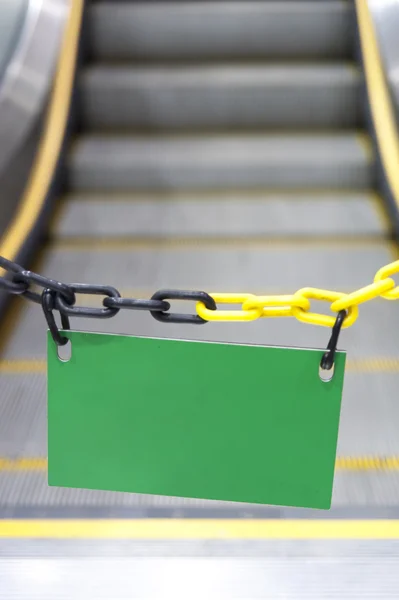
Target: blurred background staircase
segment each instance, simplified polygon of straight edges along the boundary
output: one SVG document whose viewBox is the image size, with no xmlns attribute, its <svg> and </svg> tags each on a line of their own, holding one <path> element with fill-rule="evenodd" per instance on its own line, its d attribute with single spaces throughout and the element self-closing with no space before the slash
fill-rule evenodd
<svg viewBox="0 0 399 600">
<path fill-rule="evenodd" d="M 355 59 L 355 19 L 353 3 L 340 1 L 297 1 L 287 2 L 93 2 L 88 4 L 85 27 L 85 58 L 76 77 L 78 132 L 68 151 L 67 186 L 36 268 L 57 279 L 116 285 L 123 295 L 146 296 L 163 287 L 262 293 L 291 293 L 304 285 L 348 291 L 371 282 L 375 271 L 396 253 L 375 183 L 375 155 L 365 126 L 363 74 Z M 387 456 L 399 451 L 395 422 L 399 409 L 394 397 L 397 375 L 388 358 L 398 356 L 389 324 L 398 319 L 392 304 L 377 301 L 362 309 L 359 323 L 342 335 L 341 345 L 349 351 L 339 448 L 340 456 Z M 17 301 L 5 325 L 1 386 L 0 455 L 7 457 L 46 457 L 45 327 L 36 307 Z M 201 510 L 263 515 L 261 507 L 232 506 L 211 502 L 47 488 L 44 462 L 35 468 L 0 471 L 0 509 L 6 514 L 78 514 L 82 506 L 107 514 L 115 510 L 166 511 L 170 514 Z M 107 322 L 74 319 L 72 328 L 172 337 L 315 347 L 325 347 L 330 331 L 284 319 L 242 324 L 209 324 L 199 328 L 160 324 L 144 313 L 122 313 Z M 347 510 L 397 505 L 399 499 L 398 474 L 372 468 L 356 472 L 337 470 L 333 508 Z"/>
</svg>

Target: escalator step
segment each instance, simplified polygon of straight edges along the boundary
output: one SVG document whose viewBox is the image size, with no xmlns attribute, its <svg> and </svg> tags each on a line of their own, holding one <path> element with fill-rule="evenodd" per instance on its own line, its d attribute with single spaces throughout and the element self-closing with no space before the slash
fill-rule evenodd
<svg viewBox="0 0 399 600">
<path fill-rule="evenodd" d="M 354 38 L 354 17 L 352 3 L 339 0 L 315 1 L 298 0 L 290 1 L 192 2 L 128 2 L 110 0 L 93 3 L 89 8 L 88 19 L 89 49 L 94 60 L 160 60 L 221 59 L 228 58 L 253 59 L 267 56 L 271 58 L 283 58 L 287 57 L 329 59 L 351 55 Z"/>
<path fill-rule="evenodd" d="M 193 191 L 182 194 L 173 193 L 133 194 L 71 194 L 64 203 L 51 232 L 54 237 L 65 238 L 86 237 L 91 238 L 119 236 L 145 238 L 211 237 L 220 236 L 228 238 L 251 236 L 306 238 L 330 236 L 347 237 L 385 236 L 388 228 L 380 216 L 380 201 L 368 192 L 298 192 L 290 194 L 243 190 L 240 194 L 235 191 L 203 194 Z"/>
<path fill-rule="evenodd" d="M 355 133 L 338 132 L 314 135 L 294 134 L 267 134 L 217 135 L 204 132 L 200 135 L 108 136 L 101 135 L 83 136 L 76 141 L 69 158 L 69 184 L 73 190 L 162 190 L 187 189 L 196 187 L 204 189 L 233 187 L 242 188 L 266 186 L 270 189 L 321 188 L 346 189 L 350 188 L 363 189 L 370 187 L 373 181 L 373 159 L 365 138 Z"/>
<path fill-rule="evenodd" d="M 242 66 L 233 63 L 226 66 L 211 66 L 117 67 L 101 65 L 91 67 L 82 73 L 80 81 L 82 120 L 85 128 L 102 130 L 107 129 L 162 129 L 241 128 L 297 129 L 358 127 L 361 114 L 361 73 L 349 64 L 262 65 Z"/>
</svg>

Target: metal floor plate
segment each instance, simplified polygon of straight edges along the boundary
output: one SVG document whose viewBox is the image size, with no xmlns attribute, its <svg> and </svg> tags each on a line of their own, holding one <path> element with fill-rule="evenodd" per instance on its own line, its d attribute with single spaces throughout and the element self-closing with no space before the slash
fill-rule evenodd
<svg viewBox="0 0 399 600">
<path fill-rule="evenodd" d="M 189 597 L 194 600 L 243 598 L 247 600 L 284 598 L 288 600 L 329 598 L 343 600 L 355 599 L 396 600 L 399 594 L 398 543 L 371 543 L 366 541 L 359 544 L 331 543 L 327 548 L 321 544 L 315 543 L 307 555 L 301 555 L 301 544 L 289 543 L 297 552 L 292 556 L 281 556 L 277 555 L 264 557 L 183 557 L 178 558 L 86 556 L 83 560 L 79 557 L 59 556 L 59 550 L 55 561 L 53 557 L 21 558 L 0 558 L 0 595 L 5 600 L 64 600 L 73 598 L 77 600 L 100 599 L 120 600 L 133 598 L 172 599 L 180 600 Z"/>
</svg>

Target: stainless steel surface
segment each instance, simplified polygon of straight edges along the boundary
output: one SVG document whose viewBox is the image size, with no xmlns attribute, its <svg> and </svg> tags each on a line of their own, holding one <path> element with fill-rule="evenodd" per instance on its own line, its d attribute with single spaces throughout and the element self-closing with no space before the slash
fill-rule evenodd
<svg viewBox="0 0 399 600">
<path fill-rule="evenodd" d="M 28 0 L 2 0 L 0 7 L 0 83 L 3 76 L 4 69 L 14 49 L 14 47 L 17 42 L 28 6 Z"/>
<path fill-rule="evenodd" d="M 69 6 L 70 0 L 29 0 L 29 4 L 20 38 L 13 55 L 10 60 L 0 86 L 0 176 L 14 156 L 40 116 L 51 82 Z"/>
<path fill-rule="evenodd" d="M 377 36 L 383 61 L 384 68 L 397 113 L 398 120 L 399 118 L 399 38 L 398 34 L 399 28 L 399 0 L 367 0 L 369 6 Z"/>
<path fill-rule="evenodd" d="M 224 557 L 185 558 L 107 557 L 87 556 L 83 559 L 69 556 L 31 558 L 0 559 L 0 577 L 4 592 L 3 598 L 16 600 L 101 599 L 120 600 L 133 598 L 182 599 L 189 597 L 196 600 L 241 598 L 246 600 L 283 598 L 291 600 L 328 597 L 343 600 L 355 599 L 396 600 L 399 593 L 399 572 L 397 568 L 398 544 L 390 542 L 380 543 L 364 541 L 359 543 L 332 542 L 327 545 L 316 541 L 304 556 L 301 551 L 303 545 L 299 542 L 290 542 L 291 557 L 281 556 L 288 544 L 276 544 L 276 554 L 258 558 Z"/>
<path fill-rule="evenodd" d="M 334 561 L 359 562 L 386 557 L 396 558 L 399 554 L 399 540 L 385 540 L 374 542 L 367 540 L 324 540 L 306 539 L 293 541 L 276 539 L 246 540 L 212 540 L 180 540 L 114 540 L 80 540 L 78 545 L 72 540 L 0 540 L 0 556 L 15 559 L 49 558 L 53 557 L 68 558 L 131 558 L 137 557 L 154 558 L 168 557 L 173 558 L 242 558 L 261 558 L 278 561 L 285 558 L 291 561 L 319 559 L 327 564 Z"/>
</svg>

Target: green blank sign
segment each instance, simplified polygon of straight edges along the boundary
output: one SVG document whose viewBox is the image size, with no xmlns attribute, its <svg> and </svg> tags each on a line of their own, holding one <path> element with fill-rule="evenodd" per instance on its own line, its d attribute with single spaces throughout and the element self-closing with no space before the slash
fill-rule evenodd
<svg viewBox="0 0 399 600">
<path fill-rule="evenodd" d="M 329 509 L 331 501 L 344 371 L 345 353 L 337 352 L 334 377 L 328 384 L 320 381 L 318 369 L 323 350 L 313 350 L 160 339 L 78 332 L 68 332 L 72 345 L 72 359 L 65 363 L 58 359 L 56 345 L 48 335 L 48 485 L 55 486 L 118 491 L 266 504 Z"/>
</svg>

